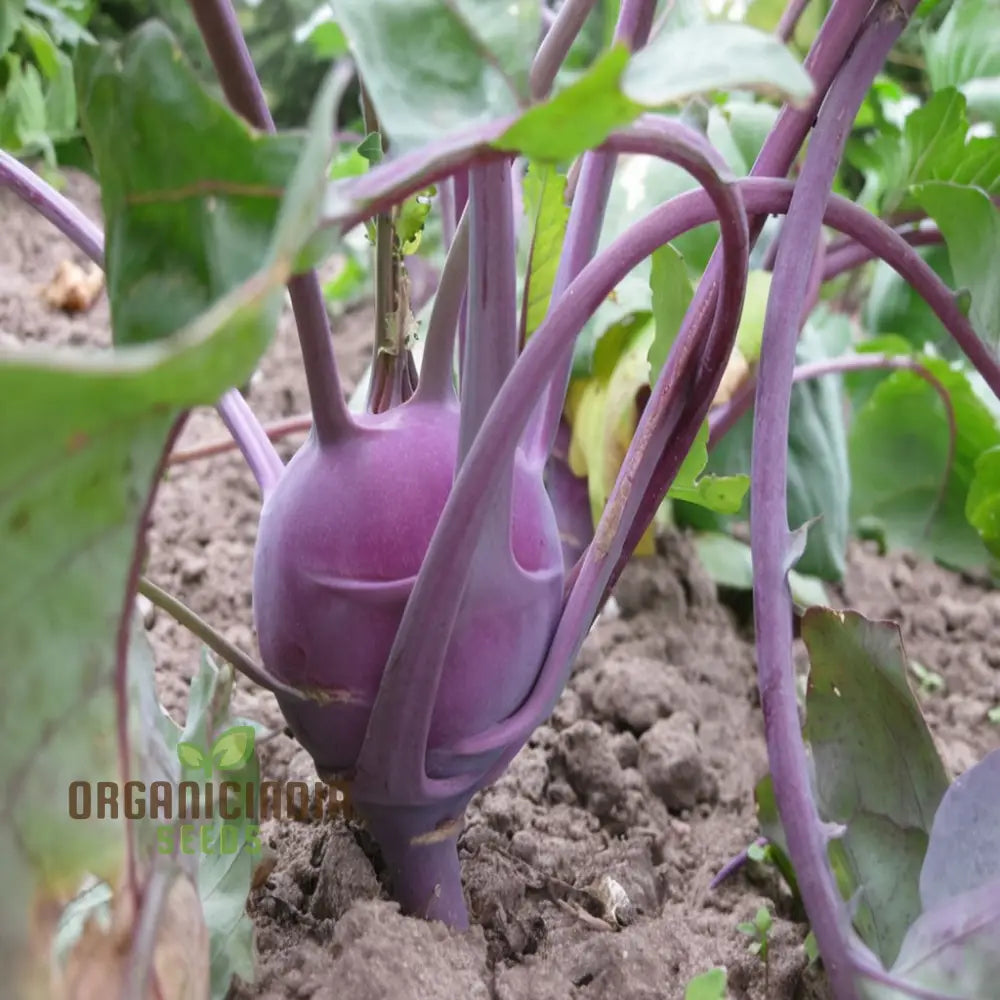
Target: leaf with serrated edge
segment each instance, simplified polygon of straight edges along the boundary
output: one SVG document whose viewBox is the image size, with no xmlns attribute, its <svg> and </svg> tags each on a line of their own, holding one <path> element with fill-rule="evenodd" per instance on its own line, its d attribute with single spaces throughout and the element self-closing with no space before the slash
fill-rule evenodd
<svg viewBox="0 0 1000 1000">
<path fill-rule="evenodd" d="M 346 37 L 394 153 L 411 149 L 464 126 L 483 123 L 514 112 L 529 99 L 528 77 L 534 46 L 525 40 L 538 38 L 540 7 L 538 0 L 356 0 L 332 0 L 337 22 Z"/>
</svg>

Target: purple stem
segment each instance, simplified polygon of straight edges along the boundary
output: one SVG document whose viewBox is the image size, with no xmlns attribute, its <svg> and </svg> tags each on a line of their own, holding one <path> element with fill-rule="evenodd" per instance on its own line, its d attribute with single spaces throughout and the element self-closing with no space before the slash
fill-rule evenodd
<svg viewBox="0 0 1000 1000">
<path fill-rule="evenodd" d="M 441 214 L 444 248 L 446 252 L 451 248 L 457 224 L 457 218 L 454 208 L 454 185 L 448 180 L 439 185 L 437 203 Z"/>
<path fill-rule="evenodd" d="M 929 368 L 912 358 L 877 354 L 852 354 L 795 366 L 792 377 L 793 383 L 834 374 L 871 370 L 906 370 L 912 372 L 931 386 L 942 402 L 949 430 L 949 442 L 943 474 L 937 497 L 928 516 L 925 531 L 929 529 L 934 517 L 943 505 L 954 460 L 957 443 L 957 421 L 952 400 L 947 388 Z M 750 378 L 743 383 L 729 401 L 710 413 L 710 435 L 708 445 L 710 452 L 749 408 L 753 400 L 757 380 Z"/>
<path fill-rule="evenodd" d="M 283 464 L 270 439 L 261 427 L 241 392 L 234 388 L 223 394 L 217 405 L 217 410 L 222 420 L 235 441 L 239 442 L 244 457 L 264 497 L 268 496 L 280 478 L 283 470 Z"/>
<path fill-rule="evenodd" d="M 516 447 L 528 408 L 545 382 L 545 372 L 609 292 L 636 263 L 659 246 L 716 217 L 706 193 L 699 191 L 682 195 L 651 213 L 592 261 L 532 338 L 494 403 L 494 419 L 487 419 L 453 488 L 416 585 L 428 590 L 428 580 L 447 580 L 451 585 L 454 567 L 471 558 L 485 515 L 481 496 L 499 481 L 499 469 Z M 550 707 L 562 685 L 559 662 L 550 652 L 528 704 L 504 722 L 474 739 L 461 741 L 448 749 L 431 751 L 426 757 L 436 770 L 440 763 L 454 769 L 458 755 L 477 756 L 507 747 L 506 753 L 485 777 L 465 774 L 449 779 L 430 779 L 403 766 L 397 775 L 383 773 L 378 780 L 384 787 L 403 779 L 393 791 L 416 806 L 436 799 L 449 801 L 457 815 L 464 797 L 499 774 Z M 970 339 L 982 347 L 944 282 L 893 230 L 849 201 L 833 198 L 824 221 L 876 249 L 928 298 L 938 315 L 960 341 Z M 793 185 L 783 180 L 745 180 L 733 185 L 746 196 L 749 214 L 780 214 L 788 209 Z M 403 619 L 412 633 L 405 645 L 419 668 L 424 651 L 433 654 L 438 622 L 414 618 L 412 595 Z M 403 719 L 428 688 L 428 677 L 420 676 L 415 687 L 401 692 L 404 712 L 388 698 L 383 706 L 389 718 Z M 565 633 L 574 629 L 582 639 L 591 619 L 585 614 L 566 611 L 559 627 Z M 373 742 L 365 751 L 378 755 L 392 748 Z M 434 595 L 424 594 L 423 600 L 435 613 Z M 392 726 L 382 730 L 370 724 L 369 733 L 393 733 Z M 385 676 L 401 670 L 391 659 Z M 1000 385 L 1000 371 L 994 366 L 995 384 Z M 430 677 L 430 685 L 436 689 L 436 677 Z"/>
<path fill-rule="evenodd" d="M 459 222 L 442 271 L 429 321 L 419 380 L 414 397 L 415 402 L 457 403 L 454 376 L 456 331 L 465 299 L 469 261 L 469 213 L 465 212 Z"/>
<path fill-rule="evenodd" d="M 542 101 L 547 98 L 558 72 L 590 13 L 596 4 L 596 0 L 567 0 L 560 8 L 544 37 L 533 62 L 530 73 L 531 96 L 534 101 Z"/>
<path fill-rule="evenodd" d="M 476 737 L 457 742 L 450 750 L 456 754 L 476 755 L 507 746 L 502 769 L 541 719 L 551 711 L 566 680 L 573 659 L 615 573 L 632 520 L 659 459 L 687 404 L 698 360 L 700 317 L 689 310 L 671 353 L 643 413 L 594 536 L 580 564 L 550 649 L 530 697 L 514 715 Z M 613 286 L 608 277 L 627 274 L 641 260 L 694 224 L 699 201 L 721 223 L 725 267 L 712 330 L 722 327 L 720 358 L 728 357 L 741 313 L 748 263 L 748 236 L 745 211 L 732 185 L 723 183 L 710 165 L 717 154 L 711 146 L 712 158 L 702 158 L 705 139 L 697 134 L 689 144 L 684 143 L 690 132 L 680 124 L 649 116 L 609 140 L 618 152 L 657 154 L 688 169 L 706 189 L 670 201 L 639 221 L 587 264 L 528 344 L 524 357 L 528 357 L 539 334 L 580 300 L 597 307 Z M 562 329 L 563 345 L 573 343 Z M 723 366 L 720 362 L 716 376 L 721 379 Z M 686 447 L 677 460 L 678 467 L 687 451 Z M 574 324 L 572 336 L 581 328 Z"/>
<path fill-rule="evenodd" d="M 467 298 L 468 314 L 475 318 L 475 328 L 471 331 L 462 360 L 460 387 L 461 411 L 458 458 L 458 466 L 463 462 L 494 400 L 516 359 L 518 346 L 518 320 L 516 308 L 516 264 L 511 171 L 508 161 L 502 160 L 472 168 L 469 175 L 469 269 Z"/>
<path fill-rule="evenodd" d="M 0 149 L 0 185 L 6 186 L 47 219 L 99 266 L 104 267 L 104 239 L 100 227 L 90 220 L 74 205 L 29 169 Z M 282 465 L 271 441 L 237 389 L 231 389 L 220 398 L 217 409 L 233 436 L 264 494 L 273 484 L 272 475 L 275 468 L 279 475 Z"/>
<path fill-rule="evenodd" d="M 457 843 L 461 827 L 451 808 L 438 805 L 404 810 L 357 802 L 358 807 L 370 832 L 378 844 L 386 866 L 393 897 L 405 913 L 443 922 L 454 929 L 465 930 L 470 922 L 463 893 Z"/>
<path fill-rule="evenodd" d="M 903 356 L 888 356 L 880 354 L 850 354 L 796 366 L 793 372 L 793 383 L 834 374 L 871 370 L 908 370 L 913 372 L 933 387 L 945 405 L 953 441 L 957 430 L 954 412 L 948 391 L 941 381 L 926 367 L 914 359 Z M 745 381 L 728 401 L 712 410 L 709 417 L 710 425 L 709 450 L 713 449 L 752 406 L 757 379 L 750 378 Z"/>
<path fill-rule="evenodd" d="M 469 196 L 469 175 L 466 169 L 452 175 L 450 182 L 453 190 L 453 205 L 454 217 L 456 227 L 467 207 Z M 464 364 L 468 318 L 468 306 L 467 299 L 463 298 L 459 314 L 457 334 L 459 372 Z"/>
<path fill-rule="evenodd" d="M 712 880 L 709 887 L 714 890 L 726 880 L 742 868 L 747 862 L 749 858 L 749 847 L 743 849 L 734 857 L 727 861 Z M 753 846 L 765 847 L 768 843 L 767 837 L 759 837 L 753 842 Z"/>
<path fill-rule="evenodd" d="M 802 898 L 837 1000 L 857 1000 L 858 991 L 849 949 L 849 918 L 828 863 L 827 842 L 810 786 L 808 763 L 800 727 L 792 661 L 793 628 L 787 572 L 795 558 L 796 540 L 787 523 L 787 445 L 791 388 L 800 318 L 807 297 L 815 246 L 820 235 L 824 213 L 846 140 L 862 101 L 907 21 L 895 1 L 877 7 L 832 85 L 820 113 L 801 174 L 794 191 L 778 251 L 766 315 L 756 403 L 751 471 L 751 547 L 754 569 L 754 611 L 759 680 L 766 738 L 776 801 Z"/>
<path fill-rule="evenodd" d="M 320 443 L 329 443 L 353 431 L 354 424 L 347 408 L 333 352 L 331 332 L 321 287 L 314 271 L 293 278 L 288 285 L 302 352 L 316 435 Z M 234 9 L 230 0 L 188 0 L 227 99 L 233 108 L 258 129 L 274 133 L 275 127 Z"/>
<path fill-rule="evenodd" d="M 550 309 L 597 251 L 607 203 L 618 159 L 616 153 L 602 150 L 585 152 L 581 159 L 561 254 L 550 297 Z M 551 451 L 560 422 L 572 366 L 573 351 L 571 347 L 556 369 L 556 374 L 543 396 L 526 439 L 525 447 L 530 461 L 542 466 Z M 656 6 L 651 0 L 622 0 L 614 35 L 614 42 L 626 44 L 633 52 L 642 47 L 648 38 Z"/>
<path fill-rule="evenodd" d="M 390 768 L 394 774 L 384 779 L 403 795 L 445 796 L 468 784 L 468 776 L 453 781 L 428 779 L 424 763 L 430 714 L 435 701 L 443 657 L 479 537 L 493 506 L 482 498 L 495 496 L 509 472 L 511 461 L 538 394 L 551 377 L 553 360 L 562 357 L 581 327 L 618 281 L 654 250 L 686 228 L 684 219 L 671 212 L 660 226 L 639 223 L 587 266 L 530 340 L 501 389 L 463 463 L 436 528 L 396 635 L 371 715 L 357 768 L 371 779 Z M 703 155 L 704 137 L 677 123 L 651 118 L 616 136 L 614 148 L 620 152 L 657 153 L 688 168 L 707 186 L 721 218 L 727 265 L 723 299 L 725 319 L 735 331 L 744 289 L 746 269 L 746 218 L 738 198 L 716 175 Z M 585 635 L 584 614 L 570 620 L 574 630 L 559 629 L 570 647 Z M 610 542 L 604 554 L 618 552 Z M 390 733 L 392 746 L 381 746 Z M 575 648 L 564 654 L 567 663 Z"/>
<path fill-rule="evenodd" d="M 805 61 L 816 88 L 816 93 L 808 106 L 800 110 L 784 105 L 751 170 L 751 177 L 784 176 L 790 168 L 813 122 L 824 97 L 852 44 L 858 29 L 869 9 L 870 0 L 835 0 L 834 6 L 824 21 Z M 627 558 L 652 520 L 673 477 L 678 449 L 688 445 L 698 431 L 700 405 L 672 442 L 650 484 L 624 549 L 624 556 L 612 577 L 612 583 L 624 567 Z M 701 324 L 708 324 L 709 306 L 722 265 L 718 247 L 710 260 L 692 303 L 691 313 L 702 317 Z M 709 402 L 716 391 L 711 387 L 718 362 L 719 344 L 705 352 L 698 376 L 699 390 L 693 398 Z M 751 245 L 755 241 L 763 226 L 765 216 L 750 219 Z"/>
<path fill-rule="evenodd" d="M 953 293 L 927 263 L 888 225 L 844 197 L 831 196 L 823 220 L 825 224 L 870 247 L 921 294 L 1000 399 L 1000 367 L 979 339 L 967 318 L 957 306 Z M 593 260 L 573 285 L 574 295 L 591 297 L 591 284 L 599 282 L 604 295 L 608 288 L 608 257 L 627 253 L 631 242 L 640 242 L 651 249 L 717 218 L 710 201 L 704 191 L 693 191 L 675 197 L 638 222 Z M 526 739 L 551 708 L 549 701 L 562 687 L 547 674 L 554 662 L 551 655 L 534 691 L 521 709 L 503 722 L 476 737 L 456 743 L 449 749 L 452 754 L 478 755 Z M 742 196 L 748 215 L 784 214 L 788 209 L 794 187 L 792 181 L 748 178 L 732 182 Z M 670 449 L 674 462 L 682 461 L 687 449 Z M 565 316 L 566 304 L 553 311 L 553 319 Z M 657 245 L 649 234 L 650 229 L 662 240 Z M 590 622 L 581 619 L 580 628 L 586 628 Z M 667 489 L 653 499 L 659 503 Z M 518 378 L 518 364 L 511 379 Z M 690 329 L 682 335 L 690 340 Z"/>
<path fill-rule="evenodd" d="M 775 32 L 779 39 L 786 43 L 791 40 L 801 17 L 811 0 L 790 0 L 781 16 Z"/>
<path fill-rule="evenodd" d="M 41 179 L 36 174 L 5 151 L 0 150 L 0 185 L 8 187 L 22 200 L 28 204 L 49 221 L 95 263 L 103 268 L 103 235 L 99 226 L 90 220 L 79 208 Z"/>
<path fill-rule="evenodd" d="M 830 250 L 826 257 L 823 273 L 823 282 L 832 281 L 843 274 L 875 259 L 876 255 L 866 247 L 854 241 L 850 241 Z M 911 246 L 916 247 L 940 244 L 943 238 L 939 230 L 935 228 L 908 229 L 900 232 L 900 236 Z"/>
</svg>

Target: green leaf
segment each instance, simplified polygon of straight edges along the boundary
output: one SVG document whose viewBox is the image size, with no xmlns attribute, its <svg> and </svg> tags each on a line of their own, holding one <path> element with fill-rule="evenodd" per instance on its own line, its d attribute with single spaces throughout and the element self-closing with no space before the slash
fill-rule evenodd
<svg viewBox="0 0 1000 1000">
<path fill-rule="evenodd" d="M 750 0 L 745 17 L 746 23 L 765 31 L 771 32 L 775 31 L 788 5 L 782 0 Z M 806 5 L 801 17 L 797 20 L 794 35 L 796 46 L 805 49 L 811 44 L 822 22 L 825 10 L 823 5 Z"/>
<path fill-rule="evenodd" d="M 800 629 L 811 659 L 804 731 L 814 761 L 817 805 L 823 820 L 847 826 L 838 843 L 843 850 L 853 890 L 860 890 L 854 922 L 859 934 L 887 966 L 895 960 L 906 931 L 920 913 L 919 876 L 934 814 L 949 782 L 909 683 L 901 639 L 897 625 L 870 621 L 857 613 L 814 608 L 805 611 Z"/>
<path fill-rule="evenodd" d="M 45 98 L 41 75 L 34 65 L 22 62 L 17 56 L 9 55 L 6 60 L 8 80 L 0 107 L 0 145 L 18 152 L 33 148 L 45 147 L 47 140 L 45 129 L 46 121 Z"/>
<path fill-rule="evenodd" d="M 768 839 L 770 852 L 776 866 L 781 873 L 795 898 L 800 899 L 796 875 L 788 856 L 787 841 L 780 820 L 774 795 L 772 775 L 768 774 L 757 783 L 754 791 L 755 807 L 761 834 Z"/>
<path fill-rule="evenodd" d="M 648 108 L 658 108 L 674 104 L 695 94 L 737 89 L 753 90 L 797 102 L 808 101 L 814 90 L 808 74 L 788 48 L 773 36 L 742 24 L 720 21 L 660 33 L 633 57 L 623 76 L 622 89 L 628 98 Z"/>
<path fill-rule="evenodd" d="M 727 974 L 725 968 L 717 967 L 700 974 L 690 980 L 685 990 L 684 1000 L 726 1000 L 727 994 Z"/>
<path fill-rule="evenodd" d="M 947 87 L 961 88 L 969 97 L 979 96 L 977 90 L 969 85 L 982 81 L 989 81 L 996 85 L 1000 76 L 1000 51 L 995 43 L 1000 31 L 1000 7 L 991 0 L 956 0 L 936 31 L 925 33 L 924 44 L 927 70 L 933 89 L 938 90 Z"/>
<path fill-rule="evenodd" d="M 692 503 L 723 514 L 734 515 L 742 509 L 744 499 L 749 488 L 749 475 L 720 476 L 712 474 L 701 475 L 708 462 L 707 444 L 709 433 L 709 427 L 707 419 L 702 425 L 691 448 L 668 491 L 668 497 Z"/>
<path fill-rule="evenodd" d="M 524 210 L 531 229 L 531 240 L 524 289 L 525 339 L 529 338 L 543 321 L 548 311 L 552 289 L 558 268 L 570 209 L 565 200 L 566 178 L 551 167 L 540 163 L 530 163 L 524 176 L 523 189 Z"/>
<path fill-rule="evenodd" d="M 272 266 L 220 302 L 209 313 L 167 341 L 119 352 L 64 355 L 23 351 L 0 355 L 0 391 L 6 413 L 0 428 L 0 559 L 6 570 L 0 585 L 0 612 L 7 625 L 0 636 L 0 664 L 18 664 L 18 670 L 6 672 L 0 720 L 6 738 L 0 756 L 0 785 L 14 821 L 0 831 L 0 860 L 12 890 L 0 907 L 0 941 L 4 968 L 15 970 L 28 954 L 29 908 L 73 892 L 84 871 L 106 879 L 114 878 L 121 831 L 68 818 L 64 794 L 51 794 L 83 775 L 93 780 L 114 780 L 118 777 L 112 687 L 116 630 L 130 562 L 148 494 L 170 426 L 182 408 L 213 403 L 226 388 L 249 376 L 276 323 L 289 270 Z"/>
<path fill-rule="evenodd" d="M 370 132 L 359 144 L 356 151 L 369 165 L 375 165 L 382 161 L 384 153 L 381 134 L 378 132 Z"/>
<path fill-rule="evenodd" d="M 732 589 L 750 591 L 753 587 L 752 557 L 749 545 L 731 536 L 717 532 L 699 532 L 693 539 L 702 566 L 717 585 Z M 805 607 L 827 603 L 828 599 L 821 581 L 791 569 L 788 576 L 792 598 L 798 606 Z"/>
<path fill-rule="evenodd" d="M 754 364 L 759 360 L 768 298 L 770 291 L 772 277 L 771 272 L 756 269 L 749 272 L 744 305 L 737 332 L 736 346 L 748 363 Z"/>
<path fill-rule="evenodd" d="M 978 335 L 995 354 L 1000 353 L 1000 283 L 996 282 L 994 262 L 1000 258 L 1000 212 L 982 190 L 940 182 L 929 182 L 916 187 L 913 192 L 916 200 L 936 222 L 946 241 L 951 266 L 957 286 L 969 290 L 972 299 L 969 317 Z"/>
<path fill-rule="evenodd" d="M 4 0 L 4 4 L 0 4 L 0 57 L 8 51 L 24 22 L 24 14 L 25 4 L 24 0 Z"/>
<path fill-rule="evenodd" d="M 114 686 L 117 636 L 131 563 L 168 432 L 183 409 L 213 403 L 225 389 L 249 377 L 276 326 L 293 260 L 310 231 L 325 187 L 332 91 L 326 88 L 318 106 L 314 128 L 282 205 L 271 249 L 266 247 L 258 271 L 169 338 L 107 351 L 0 350 L 0 396 L 5 402 L 0 429 L 0 617 L 8 624 L 0 632 L 0 665 L 18 664 L 18 670 L 5 670 L 0 722 L 5 737 L 0 754 L 0 791 L 11 818 L 0 829 L 0 860 L 10 891 L 0 903 L 0 960 L 14 994 L 28 997 L 49 972 L 39 964 L 53 930 L 43 918 L 75 895 L 84 872 L 117 883 L 123 843 L 121 822 L 81 822 L 68 815 L 65 789 L 82 775 L 93 781 L 119 779 Z"/>
<path fill-rule="evenodd" d="M 432 199 L 436 191 L 433 187 L 406 199 L 399 209 L 399 215 L 396 222 L 396 231 L 402 253 L 408 255 L 416 252 L 420 245 L 423 230 L 432 205 Z"/>
<path fill-rule="evenodd" d="M 177 746 L 177 755 L 182 767 L 189 768 L 195 770 L 201 770 L 205 768 L 206 763 L 211 763 L 210 760 L 201 748 L 192 743 L 186 742 L 180 742 Z"/>
<path fill-rule="evenodd" d="M 790 524 L 802 524 L 819 518 L 810 529 L 805 550 L 795 567 L 800 573 L 833 581 L 843 576 L 849 527 L 848 503 L 851 492 L 851 472 L 848 460 L 848 444 L 844 427 L 844 397 L 841 376 L 833 375 L 793 385 L 788 450 L 788 503 Z M 846 318 L 820 310 L 809 319 L 798 344 L 797 361 L 802 364 L 842 354 L 851 332 Z M 709 472 L 749 473 L 752 436 L 752 415 L 747 414 L 714 446 L 708 466 Z M 727 521 L 705 518 L 700 511 L 680 510 L 677 517 L 685 523 L 706 530 L 724 530 Z M 744 328 L 745 343 L 752 347 L 761 300 L 750 301 Z M 756 279 L 755 295 L 761 295 L 767 279 Z"/>
<path fill-rule="evenodd" d="M 60 51 L 57 55 L 57 71 L 50 81 L 45 94 L 45 109 L 47 134 L 55 141 L 62 141 L 70 138 L 77 134 L 78 117 L 73 65 L 70 59 Z"/>
<path fill-rule="evenodd" d="M 582 77 L 547 101 L 526 111 L 494 144 L 499 149 L 517 151 L 535 160 L 555 163 L 568 161 L 580 153 L 599 146 L 613 130 L 629 123 L 641 113 L 642 108 L 621 93 L 619 83 L 629 59 L 629 50 L 620 43 L 601 56 Z"/>
<path fill-rule="evenodd" d="M 25 40 L 28 44 L 39 67 L 46 78 L 51 79 L 56 76 L 59 69 L 59 50 L 49 35 L 37 21 L 27 17 L 22 23 L 21 30 Z"/>
<path fill-rule="evenodd" d="M 27 0 L 26 8 L 28 13 L 38 19 L 46 22 L 50 33 L 58 45 L 73 48 L 82 42 L 94 43 L 94 38 L 86 29 L 84 25 L 90 15 L 91 7 L 89 3 L 72 0 L 60 0 L 50 3 L 45 0 Z"/>
<path fill-rule="evenodd" d="M 500 4 L 492 0 L 333 0 L 335 17 L 347 39 L 394 153 L 406 151 L 457 129 L 513 113 L 529 99 L 528 77 L 535 46 L 525 40 L 538 39 L 540 23 L 539 0 L 512 0 Z"/>
<path fill-rule="evenodd" d="M 236 770 L 240 768 L 248 761 L 254 750 L 254 730 L 252 726 L 244 725 L 228 729 L 219 736 L 212 747 L 212 758 L 217 768 L 227 771 Z"/>
<path fill-rule="evenodd" d="M 882 380 L 854 416 L 849 434 L 851 478 L 851 514 L 853 525 L 879 523 L 889 546 L 910 549 L 958 568 L 982 567 L 988 563 L 988 554 L 977 533 L 966 517 L 966 504 L 980 454 L 1000 444 L 1000 431 L 985 404 L 978 398 L 962 371 L 941 359 L 923 356 L 920 360 L 945 387 L 955 414 L 956 433 L 954 458 L 948 471 L 950 432 L 944 405 L 934 388 L 910 371 L 897 371 Z"/>
<path fill-rule="evenodd" d="M 650 262 L 650 289 L 655 333 L 653 341 L 649 349 L 650 383 L 655 383 L 667 359 L 694 294 L 694 289 L 682 255 L 671 244 L 666 244 L 653 252 Z"/>
<path fill-rule="evenodd" d="M 1000 557 L 1000 446 L 996 446 L 981 453 L 975 463 L 974 476 L 966 501 L 966 516 L 970 524 L 978 531 L 985 546 L 995 556 Z"/>
<path fill-rule="evenodd" d="M 572 430 L 569 452 L 569 463 L 574 475 L 587 478 L 592 515 L 596 524 L 613 487 L 638 420 L 637 393 L 648 385 L 649 369 L 647 355 L 654 335 L 648 315 L 644 314 L 631 324 L 614 327 L 600 341 L 595 352 L 593 373 L 585 379 L 575 379 L 571 385 L 567 409 Z"/>
<path fill-rule="evenodd" d="M 261 135 L 207 94 L 167 30 L 156 22 L 148 22 L 121 44 L 82 49 L 77 58 L 82 124 L 99 172 L 106 232 L 106 263 L 115 343 L 132 343 L 162 337 L 204 311 L 213 301 L 258 270 L 271 239 L 281 199 L 302 149 L 301 135 Z"/>
<path fill-rule="evenodd" d="M 654 157 L 635 155 L 619 156 L 605 213 L 605 221 L 601 231 L 600 248 L 604 249 L 627 229 L 630 223 L 676 195 L 695 188 L 697 183 L 681 168 Z M 574 374 L 585 374 L 589 371 L 595 346 L 607 330 L 618 324 L 628 324 L 638 313 L 651 311 L 651 258 L 646 258 L 622 280 L 608 299 L 598 308 L 577 341 L 574 359 Z M 698 228 L 673 241 L 671 246 L 682 255 L 692 278 L 699 280 L 717 242 L 718 226 L 714 222 Z"/>
<path fill-rule="evenodd" d="M 724 155 L 731 170 L 739 176 L 747 175 L 777 117 L 778 109 L 770 104 L 756 102 L 737 95 L 730 95 L 724 105 L 713 105 L 709 108 L 706 132 L 709 139 Z"/>
<path fill-rule="evenodd" d="M 901 346 L 885 353 L 912 353 L 926 350 L 928 345 L 933 345 L 934 352 L 951 359 L 959 357 L 961 353 L 954 340 L 920 294 L 885 262 L 878 261 L 874 266 L 870 290 L 863 308 L 863 327 L 870 335 L 893 334 L 905 338 Z M 920 247 L 917 252 L 948 285 L 954 285 L 946 246 Z M 855 381 L 854 375 L 848 381 Z"/>
<path fill-rule="evenodd" d="M 856 163 L 866 169 L 865 203 L 879 206 L 883 213 L 913 204 L 910 194 L 912 187 L 931 181 L 940 181 L 962 186 L 978 187 L 989 193 L 1000 192 L 1000 140 L 994 137 L 971 137 L 965 96 L 950 86 L 933 95 L 926 104 L 912 111 L 907 117 L 901 134 L 891 128 L 881 130 L 869 145 L 867 158 L 862 161 L 854 150 Z"/>
<path fill-rule="evenodd" d="M 348 50 L 348 44 L 342 30 L 335 21 L 329 20 L 316 25 L 308 37 L 308 43 L 312 49 L 315 56 L 321 60 L 331 60 L 347 54 Z"/>
</svg>

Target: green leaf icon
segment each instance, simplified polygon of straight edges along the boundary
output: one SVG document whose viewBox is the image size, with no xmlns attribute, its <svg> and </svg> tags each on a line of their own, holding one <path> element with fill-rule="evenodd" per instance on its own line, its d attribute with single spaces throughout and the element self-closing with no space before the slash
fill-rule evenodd
<svg viewBox="0 0 1000 1000">
<path fill-rule="evenodd" d="M 203 750 L 194 743 L 182 741 L 177 744 L 177 754 L 182 766 L 193 769 L 204 769 L 207 759 Z"/>
<path fill-rule="evenodd" d="M 212 747 L 212 757 L 217 767 L 221 770 L 238 770 L 249 760 L 253 752 L 254 744 L 254 728 L 248 724 L 229 728 L 219 736 Z"/>
</svg>

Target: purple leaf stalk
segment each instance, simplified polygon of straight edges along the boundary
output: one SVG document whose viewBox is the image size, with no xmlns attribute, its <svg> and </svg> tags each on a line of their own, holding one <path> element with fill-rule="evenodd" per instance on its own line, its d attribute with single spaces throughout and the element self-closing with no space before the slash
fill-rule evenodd
<svg viewBox="0 0 1000 1000">
<path fill-rule="evenodd" d="M 354 803 L 382 849 L 394 894 L 407 912 L 467 926 L 457 846 L 468 801 L 502 772 L 557 701 L 581 644 L 602 602 L 650 523 L 707 416 L 735 341 L 745 293 L 750 251 L 768 214 L 787 215 L 775 257 L 757 381 L 752 468 L 752 541 L 759 683 L 775 794 L 805 907 L 838 1000 L 857 1000 L 859 976 L 889 982 L 888 975 L 856 939 L 827 862 L 827 839 L 812 797 L 794 690 L 791 607 L 786 575 L 800 548 L 785 508 L 788 418 L 792 382 L 835 368 L 794 369 L 796 337 L 820 284 L 874 257 L 886 260 L 922 295 L 998 396 L 1000 368 L 945 285 L 914 248 L 938 237 L 934 231 L 893 227 L 830 191 L 856 111 L 916 4 L 911 0 L 835 0 L 806 60 L 816 91 L 807 108 L 783 107 L 748 179 L 733 179 L 705 136 L 671 117 L 644 115 L 583 154 L 548 315 L 521 350 L 516 302 L 514 153 L 494 146 L 517 116 L 457 131 L 424 148 L 386 159 L 364 176 L 331 184 L 320 224 L 345 229 L 389 211 L 432 183 L 441 185 L 448 254 L 429 321 L 421 371 L 399 368 L 356 417 L 344 403 L 322 296 L 315 275 L 302 274 L 290 284 L 313 414 L 310 437 L 285 467 L 240 393 L 228 392 L 218 409 L 258 481 L 264 498 L 253 572 L 254 614 L 263 662 L 287 719 L 323 776 L 349 782 Z M 622 279 L 657 248 L 710 221 L 719 224 L 718 244 L 644 410 L 601 519 L 572 566 L 564 561 L 556 515 L 562 492 L 546 488 L 548 464 L 566 446 L 562 412 L 574 344 L 583 326 Z M 688 171 L 700 187 L 664 202 L 597 253 L 605 205 L 619 155 L 658 156 Z M 260 129 L 274 128 L 229 0 L 191 0 L 229 103 Z M 74 207 L 2 152 L 0 180 L 30 202 L 97 261 L 103 256 L 101 234 Z M 530 80 L 534 99 L 543 100 L 593 2 L 568 0 L 548 22 Z M 654 3 L 623 0 L 615 37 L 635 50 L 650 34 Z M 750 405 L 750 386 L 712 418 L 713 440 Z M 839 369 L 877 364 L 911 368 L 934 385 L 933 375 L 907 359 L 839 359 Z M 779 30 L 788 38 L 804 5 L 794 0 Z M 799 180 L 784 180 L 812 129 Z M 824 224 L 846 237 L 826 251 L 821 237 Z"/>
</svg>

